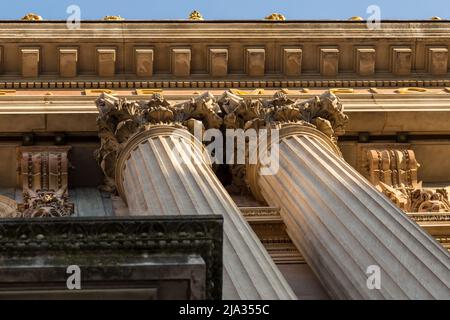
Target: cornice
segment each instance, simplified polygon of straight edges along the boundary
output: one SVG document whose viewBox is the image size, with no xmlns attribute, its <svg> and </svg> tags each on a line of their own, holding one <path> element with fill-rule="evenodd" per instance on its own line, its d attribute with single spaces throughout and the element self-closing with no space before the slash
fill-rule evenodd
<svg viewBox="0 0 450 320">
<path fill-rule="evenodd" d="M 336 93 L 345 108 L 346 113 L 365 112 L 448 112 L 450 103 L 450 94 L 444 93 L 410 94 L 381 94 L 359 93 L 340 94 Z M 54 95 L 0 95 L 0 114 L 30 114 L 34 113 L 45 114 L 64 114 L 91 113 L 96 114 L 98 113 L 95 102 L 98 96 L 86 96 L 79 93 L 79 95 L 59 95 L 56 90 Z M 174 91 L 163 93 L 165 99 L 172 102 L 182 102 L 201 95 L 198 92 L 203 93 L 208 90 L 197 91 L 197 95 L 193 93 L 178 94 Z M 125 98 L 131 100 L 145 100 L 149 99 L 150 95 L 120 94 L 119 92 L 116 97 Z M 310 99 L 318 94 L 314 94 L 304 93 L 302 94 L 287 94 L 291 99 Z M 263 95 L 240 95 L 243 97 L 254 99 L 268 99 L 272 98 L 273 94 L 265 94 Z M 220 89 L 218 93 L 212 92 L 218 99 L 224 92 Z"/>
<path fill-rule="evenodd" d="M 32 257 L 41 254 L 51 254 L 66 259 L 75 253 L 86 255 L 95 253 L 110 254 L 122 254 L 126 251 L 128 255 L 139 254 L 157 254 L 200 255 L 206 263 L 206 299 L 219 299 L 222 295 L 222 262 L 223 224 L 222 217 L 217 215 L 193 216 L 187 216 L 117 217 L 89 217 L 81 218 L 77 217 L 49 218 L 34 219 L 30 218 L 16 219 L 3 219 L 0 223 L 0 259 L 9 259 L 19 257 Z"/>
<path fill-rule="evenodd" d="M 256 20 L 258 21 L 204 21 L 200 22 L 184 21 L 113 21 L 103 22 L 81 21 L 81 29 L 67 29 L 64 21 L 40 21 L 34 22 L 4 21 L 0 22 L 0 39 L 15 39 L 19 37 L 34 39 L 44 39 L 51 41 L 48 37 L 56 38 L 60 37 L 67 40 L 76 39 L 108 39 L 122 42 L 124 38 L 137 39 L 193 39 L 197 38 L 202 39 L 206 38 L 225 39 L 248 38 L 255 39 L 264 38 L 339 39 L 358 38 L 385 39 L 438 38 L 443 40 L 450 37 L 450 21 L 383 21 L 380 29 L 373 30 L 367 28 L 365 22 L 329 21 L 298 21 L 270 22 Z"/>
</svg>

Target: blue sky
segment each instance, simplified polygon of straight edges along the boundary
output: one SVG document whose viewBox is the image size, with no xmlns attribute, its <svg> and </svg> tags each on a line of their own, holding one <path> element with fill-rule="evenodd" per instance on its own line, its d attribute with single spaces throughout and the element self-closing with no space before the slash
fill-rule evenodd
<svg viewBox="0 0 450 320">
<path fill-rule="evenodd" d="M 206 19 L 260 19 L 269 14 L 275 12 L 284 14 L 287 19 L 346 19 L 351 16 L 369 17 L 366 10 L 369 5 L 378 5 L 381 10 L 381 19 L 427 19 L 433 16 L 439 16 L 445 19 L 450 19 L 450 0 L 106 0 L 1 0 L 0 5 L 0 19 L 18 19 L 27 13 L 33 12 L 42 16 L 46 19 L 67 19 L 66 8 L 70 5 L 78 5 L 81 9 L 81 19 L 99 19 L 106 15 L 119 15 L 128 19 L 185 19 L 191 10 L 196 9 L 200 11 Z"/>
</svg>

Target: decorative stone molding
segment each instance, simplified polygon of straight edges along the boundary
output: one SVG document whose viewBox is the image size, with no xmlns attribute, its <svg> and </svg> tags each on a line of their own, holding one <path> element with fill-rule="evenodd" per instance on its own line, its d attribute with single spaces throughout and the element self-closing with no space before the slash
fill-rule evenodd
<svg viewBox="0 0 450 320">
<path fill-rule="evenodd" d="M 450 212 L 450 199 L 447 189 L 440 189 L 422 188 L 421 183 L 417 181 L 417 171 L 420 166 L 417 161 L 413 150 L 407 149 L 391 149 L 366 149 L 365 154 L 365 167 L 363 171 L 368 179 L 378 190 L 382 192 L 401 209 L 407 212 Z"/>
<path fill-rule="evenodd" d="M 409 212 L 450 212 L 450 199 L 449 195 L 448 190 L 444 189 L 438 189 L 434 190 L 426 189 L 416 189 L 410 192 L 411 203 L 410 207 Z"/>
<path fill-rule="evenodd" d="M 296 88 L 300 90 L 308 90 L 304 88 L 318 88 L 351 87 L 358 88 L 375 87 L 379 88 L 406 87 L 450 87 L 450 80 L 446 79 L 427 79 L 421 80 L 413 79 L 409 80 L 387 79 L 374 80 L 373 78 L 368 78 L 344 80 L 320 80 L 312 78 L 303 80 L 283 80 L 279 79 L 265 80 L 245 80 L 234 78 L 220 80 L 187 80 L 183 81 L 171 80 L 155 80 L 151 81 L 139 80 L 128 81 L 108 80 L 104 80 L 82 81 L 78 80 L 70 81 L 65 80 L 57 81 L 47 81 L 43 80 L 31 81 L 9 80 L 11 81 L 0 81 L 0 89 L 74 89 L 86 89 L 97 88 L 116 89 L 154 88 L 158 89 L 169 88 L 193 88 L 197 89 L 220 88 L 247 88 L 252 89 L 256 87 L 263 88 Z"/>
<path fill-rule="evenodd" d="M 449 213 L 441 212 L 436 212 L 432 213 L 407 213 L 408 216 L 419 224 L 425 222 L 446 222 L 450 221 L 450 215 Z"/>
<path fill-rule="evenodd" d="M 243 215 L 258 236 L 275 263 L 280 263 L 284 264 L 293 263 L 305 263 L 304 259 L 286 232 L 286 227 L 280 215 L 280 208 L 264 207 L 241 207 L 240 209 Z"/>
<path fill-rule="evenodd" d="M 18 206 L 22 217 L 27 217 L 31 218 L 40 217 L 63 217 L 72 215 L 74 212 L 74 204 L 68 201 L 68 196 L 65 189 L 61 189 L 57 191 L 38 191 L 28 190 L 24 195 L 25 202 Z"/>
<path fill-rule="evenodd" d="M 368 178 L 370 182 L 376 186 L 381 182 L 397 188 L 400 187 L 414 188 L 418 186 L 417 175 L 417 171 L 420 166 L 415 157 L 414 151 L 406 149 L 373 149 L 367 151 L 366 155 Z"/>
<path fill-rule="evenodd" d="M 434 48 L 441 50 L 445 48 L 449 38 L 449 22 L 414 22 L 414 29 L 411 22 L 382 22 L 383 27 L 378 30 L 369 30 L 364 24 L 345 21 L 313 22 L 292 21 L 285 23 L 273 21 L 211 21 L 207 23 L 147 21 L 141 21 L 134 23 L 106 23 L 102 21 L 83 22 L 84 27 L 76 30 L 69 30 L 59 21 L 39 22 L 39 28 L 29 28 L 29 23 L 6 21 L 0 23 L 0 39 L 7 43 L 9 53 L 19 49 L 26 42 L 29 47 L 40 46 L 42 56 L 41 73 L 47 77 L 64 80 L 53 72 L 58 69 L 57 61 L 58 47 L 73 43 L 79 44 L 79 56 L 90 57 L 96 46 L 111 46 L 117 49 L 118 59 L 117 69 L 110 80 L 130 79 L 130 72 L 134 73 L 135 67 L 134 48 L 152 46 L 154 52 L 155 76 L 162 81 L 170 78 L 174 81 L 180 80 L 170 72 L 170 48 L 177 48 L 196 43 L 191 48 L 195 63 L 191 64 L 190 81 L 207 78 L 209 59 L 207 52 L 213 44 L 229 49 L 229 60 L 232 71 L 227 75 L 230 81 L 240 81 L 246 73 L 247 47 L 252 46 L 266 48 L 265 57 L 265 74 L 257 79 L 265 82 L 268 75 L 275 81 L 284 79 L 283 49 L 304 44 L 303 49 L 302 69 L 308 71 L 301 79 L 321 82 L 338 79 L 345 81 L 351 78 L 357 81 L 368 81 L 378 79 L 389 81 L 398 81 L 399 75 L 393 74 L 391 66 L 398 65 L 391 62 L 393 49 L 402 48 L 411 49 L 413 54 L 410 69 L 412 76 L 402 75 L 402 81 L 435 80 L 435 72 L 445 72 L 438 77 L 448 80 L 448 66 L 441 64 L 445 62 L 445 52 L 436 52 Z M 376 58 L 375 79 L 357 72 L 362 60 L 355 53 L 355 49 L 365 46 L 373 46 L 376 50 Z M 332 75 L 328 76 L 320 73 L 320 48 L 330 48 L 339 49 L 339 56 L 344 58 L 335 75 L 336 58 L 330 52 Z M 2 80 L 20 80 L 20 62 L 15 54 L 9 54 L 4 56 L 8 72 L 1 75 Z M 92 79 L 97 70 L 91 59 L 80 59 L 78 80 Z M 437 63 L 439 70 L 427 66 L 430 58 Z M 372 54 L 369 54 L 368 70 L 372 70 Z M 431 55 L 428 48 L 433 48 Z"/>
<path fill-rule="evenodd" d="M 65 146 L 61 147 L 46 146 L 44 147 L 20 147 L 19 152 L 20 173 L 24 202 L 17 206 L 21 216 L 26 217 L 55 217 L 68 216 L 74 214 L 74 204 L 69 202 L 68 195 L 68 163 L 67 154 L 70 148 Z"/>
<path fill-rule="evenodd" d="M 138 217 L 111 217 L 99 219 L 73 217 L 54 219 L 8 219 L 1 222 L 0 227 L 0 259 L 11 259 L 12 254 L 16 257 L 25 257 L 48 256 L 50 252 L 61 260 L 66 261 L 69 257 L 75 260 L 77 255 L 83 257 L 82 263 L 89 263 L 88 256 L 96 256 L 93 266 L 99 270 L 99 251 L 107 258 L 110 253 L 113 257 L 122 256 L 126 252 L 127 257 L 142 256 L 146 257 L 159 256 L 158 262 L 165 262 L 161 257 L 197 255 L 203 259 L 205 266 L 204 299 L 222 299 L 222 257 L 223 235 L 222 229 L 223 221 L 219 215 L 204 215 L 202 216 Z M 109 276 L 105 281 L 129 279 L 130 274 L 119 270 L 118 273 L 105 273 Z M 11 290 L 8 280 L 3 272 L 0 276 L 0 291 Z M 58 279 L 65 290 L 66 278 Z M 24 281 L 25 276 L 17 280 L 17 284 Z M 37 279 L 41 287 L 43 280 Z M 114 257 L 114 263 L 120 263 Z M 34 278 L 28 274 L 28 278 Z M 22 263 L 19 267 L 24 268 Z M 65 271 L 60 274 L 65 275 Z"/>
<path fill-rule="evenodd" d="M 417 212 L 421 213 L 436 212 L 450 212 L 450 199 L 448 189 L 415 188 L 399 187 L 401 188 L 394 188 L 386 184 L 381 183 L 377 188 L 389 197 L 397 206 L 406 212 L 416 213 Z"/>
</svg>

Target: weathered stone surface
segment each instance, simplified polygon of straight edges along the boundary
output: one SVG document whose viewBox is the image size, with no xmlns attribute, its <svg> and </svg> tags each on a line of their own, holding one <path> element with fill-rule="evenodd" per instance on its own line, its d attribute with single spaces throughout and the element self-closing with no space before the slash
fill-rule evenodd
<svg viewBox="0 0 450 320">
<path fill-rule="evenodd" d="M 393 47 L 392 50 L 391 69 L 394 75 L 401 76 L 409 75 L 411 73 L 412 63 L 412 51 L 410 48 L 402 47 Z"/>
<path fill-rule="evenodd" d="M 223 77 L 227 76 L 228 72 L 228 49 L 212 48 L 211 48 L 209 53 L 210 55 L 210 72 L 211 76 L 216 77 Z"/>
<path fill-rule="evenodd" d="M 287 76 L 298 76 L 301 74 L 302 64 L 302 49 L 298 48 L 287 48 L 283 49 L 283 62 L 284 74 Z"/>
<path fill-rule="evenodd" d="M 448 49 L 445 47 L 432 47 L 428 49 L 429 60 L 428 58 L 428 71 L 433 75 L 442 75 L 447 74 L 448 70 Z"/>
<path fill-rule="evenodd" d="M 101 77 L 113 77 L 115 74 L 116 53 L 116 49 L 112 48 L 98 48 L 97 51 L 98 60 L 97 63 L 98 75 Z"/>
<path fill-rule="evenodd" d="M 248 48 L 246 52 L 246 54 L 247 74 L 252 77 L 264 76 L 265 72 L 265 49 L 263 48 Z"/>
<path fill-rule="evenodd" d="M 23 48 L 21 49 L 22 59 L 22 76 L 26 78 L 34 78 L 38 77 L 39 73 L 40 50 L 39 48 Z"/>
<path fill-rule="evenodd" d="M 364 76 L 369 76 L 374 74 L 375 72 L 375 63 L 376 53 L 374 48 L 357 48 L 356 57 L 356 71 L 359 75 Z"/>
<path fill-rule="evenodd" d="M 78 49 L 74 48 L 60 48 L 59 51 L 59 57 L 60 63 L 59 68 L 60 76 L 65 78 L 69 78 L 76 77 L 77 75 L 78 52 Z"/>
<path fill-rule="evenodd" d="M 321 75 L 326 76 L 335 76 L 338 74 L 339 68 L 339 49 L 335 48 L 321 48 L 320 51 L 320 57 L 319 55 L 320 63 L 320 71 Z"/>
<path fill-rule="evenodd" d="M 203 215 L 195 217 L 163 217 L 105 218 L 101 219 L 85 218 L 33 219 L 9 219 L 1 221 L 0 236 L 0 298 L 6 298 L 72 299 L 89 298 L 111 298 L 194 299 L 220 299 L 222 295 L 222 220 L 220 216 Z M 82 272 L 81 290 L 76 294 L 71 294 L 67 287 L 67 268 L 72 265 L 80 266 Z M 137 292 L 136 287 L 148 290 Z M 16 289 L 11 291 L 12 283 Z M 11 245 L 16 249 L 11 251 Z M 47 286 L 52 283 L 51 289 Z"/>
<path fill-rule="evenodd" d="M 135 49 L 136 69 L 136 75 L 139 77 L 152 77 L 153 73 L 153 69 L 154 53 L 153 49 L 149 48 L 137 48 Z"/>
<path fill-rule="evenodd" d="M 354 48 L 368 45 L 376 47 L 377 63 L 375 73 L 383 80 L 392 80 L 401 77 L 405 80 L 429 79 L 433 71 L 428 68 L 429 48 L 444 48 L 449 42 L 449 22 L 415 22 L 414 29 L 409 22 L 382 22 L 382 28 L 375 30 L 368 29 L 363 23 L 348 25 L 352 22 L 338 21 L 323 22 L 291 21 L 287 23 L 247 21 L 192 23 L 159 22 L 145 21 L 138 24 L 121 21 L 107 23 L 82 21 L 84 28 L 69 30 L 62 24 L 50 21 L 40 21 L 38 29 L 30 28 L 29 22 L 0 22 L 0 39 L 2 39 L 4 69 L 0 77 L 6 81 L 11 80 L 11 75 L 20 77 L 12 80 L 19 82 L 21 73 L 20 51 L 24 45 L 34 48 L 40 48 L 41 57 L 40 72 L 46 75 L 53 74 L 59 70 L 59 48 L 77 43 L 79 50 L 78 73 L 77 78 L 85 80 L 87 76 L 98 74 L 97 65 L 92 54 L 99 48 L 116 48 L 118 56 L 114 76 L 118 81 L 136 71 L 135 49 L 150 47 L 154 50 L 154 70 L 153 77 L 162 80 L 172 73 L 172 48 L 181 48 L 191 45 L 192 62 L 189 79 L 193 81 L 199 80 L 193 75 L 209 76 L 209 50 L 213 47 L 229 49 L 229 71 L 226 76 L 236 81 L 241 81 L 243 74 L 247 74 L 247 48 L 265 48 L 265 73 L 280 76 L 285 75 L 284 48 L 295 48 L 302 44 L 302 70 L 306 71 L 302 80 L 315 81 L 321 80 L 320 87 L 326 87 L 329 75 L 325 74 L 321 75 L 318 48 L 339 48 L 341 60 L 337 76 L 346 79 L 357 80 L 362 78 L 370 80 L 369 74 L 358 73 L 358 59 Z M 392 48 L 414 48 L 414 63 L 411 72 L 416 77 L 412 79 L 391 73 Z M 296 86 L 311 87 L 310 83 Z M 440 39 L 437 43 L 429 39 Z M 56 75 L 57 80 L 65 77 Z"/>
<path fill-rule="evenodd" d="M 176 48 L 172 49 L 172 72 L 174 76 L 179 77 L 186 77 L 190 75 L 191 69 L 191 49 L 187 48 Z"/>
</svg>

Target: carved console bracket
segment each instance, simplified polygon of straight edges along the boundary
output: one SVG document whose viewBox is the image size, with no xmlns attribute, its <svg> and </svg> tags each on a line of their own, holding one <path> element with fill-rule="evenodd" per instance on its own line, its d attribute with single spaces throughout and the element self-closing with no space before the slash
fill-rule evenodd
<svg viewBox="0 0 450 320">
<path fill-rule="evenodd" d="M 422 188 L 421 182 L 417 182 L 417 171 L 420 166 L 417 161 L 413 150 L 407 149 L 395 149 L 368 149 L 365 153 L 365 175 L 373 185 L 391 199 L 398 207 L 407 212 L 450 212 L 450 201 L 448 189 L 440 189 Z"/>
<path fill-rule="evenodd" d="M 19 147 L 19 169 L 20 175 L 19 179 L 22 185 L 24 202 L 18 204 L 18 215 L 22 217 L 54 217 L 69 216 L 74 213 L 74 204 L 69 202 L 68 197 L 68 165 L 67 154 L 70 148 L 67 146 L 45 146 L 39 147 Z"/>
</svg>

